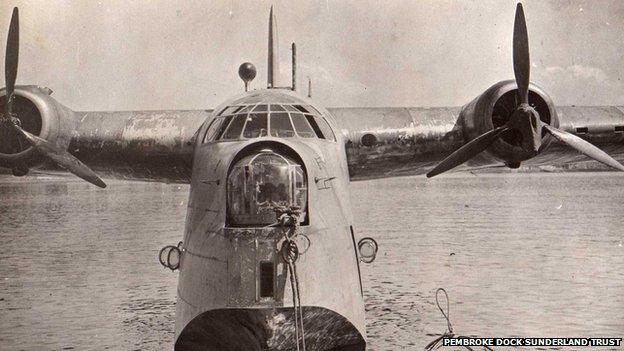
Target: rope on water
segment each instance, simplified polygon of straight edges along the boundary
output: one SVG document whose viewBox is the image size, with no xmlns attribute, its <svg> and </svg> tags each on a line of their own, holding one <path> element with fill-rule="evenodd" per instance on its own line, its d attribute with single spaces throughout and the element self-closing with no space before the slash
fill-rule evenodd
<svg viewBox="0 0 624 351">
<path fill-rule="evenodd" d="M 447 322 L 447 331 L 424 347 L 424 351 L 431 351 L 434 349 L 438 349 L 443 346 L 442 340 L 446 338 L 467 338 L 466 336 L 456 335 L 454 333 L 452 325 L 450 321 L 450 304 L 448 294 L 445 289 L 441 288 L 437 288 L 435 296 L 436 304 L 438 308 L 446 320 Z M 446 313 L 442 308 L 439 301 L 438 296 L 440 292 L 444 293 L 446 300 Z M 471 351 L 474 351 L 470 346 L 464 345 L 465 348 Z M 487 346 L 482 346 L 489 351 L 493 351 L 493 349 Z"/>
<path fill-rule="evenodd" d="M 445 318 L 447 322 L 447 328 L 448 332 L 452 334 L 453 333 L 453 329 L 450 320 L 450 303 L 449 298 L 447 292 L 443 288 L 439 288 L 436 292 L 435 298 L 438 309 L 439 309 Z M 446 308 L 447 312 L 445 313 L 443 309 L 441 308 L 438 297 L 438 294 L 440 291 L 444 293 L 446 300 Z"/>
</svg>

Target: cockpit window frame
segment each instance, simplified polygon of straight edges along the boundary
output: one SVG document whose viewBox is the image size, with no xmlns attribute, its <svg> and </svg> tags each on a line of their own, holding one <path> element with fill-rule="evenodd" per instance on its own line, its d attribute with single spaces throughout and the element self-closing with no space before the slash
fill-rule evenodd
<svg viewBox="0 0 624 351">
<path fill-rule="evenodd" d="M 213 140 L 217 141 L 221 140 L 223 135 L 229 126 L 234 116 L 235 115 L 229 115 L 225 116 L 222 116 L 223 120 L 220 127 L 218 131 L 215 135 L 213 139 Z"/>
<path fill-rule="evenodd" d="M 237 114 L 233 115 L 227 128 L 224 132 L 219 139 L 221 140 L 228 141 L 238 140 L 240 139 L 247 121 L 248 114 Z M 232 135 L 230 134 L 232 131 L 231 128 L 238 128 L 232 132 L 235 132 L 238 130 L 238 132 Z M 239 127 L 240 124 L 240 129 Z"/>
<path fill-rule="evenodd" d="M 245 106 L 234 105 L 233 106 L 229 106 L 225 108 L 220 112 L 218 116 L 232 115 L 235 114 Z"/>
<path fill-rule="evenodd" d="M 269 107 L 269 111 L 272 112 L 288 112 L 285 108 L 285 107 L 280 104 L 270 104 Z"/>
<path fill-rule="evenodd" d="M 273 137 L 282 138 L 293 138 L 297 136 L 297 134 L 292 120 L 289 113 L 285 111 L 275 111 L 275 113 L 271 112 L 269 114 L 269 135 Z M 284 127 L 290 127 L 290 129 L 279 129 L 274 130 L 272 126 L 275 118 L 279 117 L 278 116 L 282 118 L 282 122 Z M 292 131 L 292 135 L 280 135 L 280 133 L 291 133 Z"/>
<path fill-rule="evenodd" d="M 307 139 L 316 138 L 320 139 L 314 128 L 306 117 L 305 114 L 293 112 L 294 113 L 290 113 L 290 117 L 296 133 L 299 137 Z M 306 127 L 307 125 L 308 130 L 300 130 L 300 127 Z M 299 121 L 304 124 L 301 125 L 295 121 Z"/>
<path fill-rule="evenodd" d="M 207 128 L 201 143 L 206 144 L 214 142 L 225 142 L 241 140 L 247 140 L 268 137 L 291 138 L 298 138 L 310 140 L 315 139 L 323 140 L 329 142 L 337 143 L 336 133 L 332 126 L 318 109 L 311 105 L 296 103 L 281 103 L 255 102 L 244 104 L 237 104 L 225 107 L 216 116 Z M 292 128 L 294 132 L 292 136 L 277 136 L 272 133 L 271 122 L 274 113 L 287 114 Z M 245 136 L 250 116 L 254 114 L 266 114 L 266 132 L 255 133 L 251 134 L 259 136 L 247 137 Z M 293 114 L 303 114 L 307 122 L 314 132 L 315 136 L 304 136 L 299 133 L 293 119 Z M 234 137 L 224 138 L 228 132 L 231 124 L 241 115 L 245 116 L 241 131 Z M 209 134 L 211 130 L 218 123 L 217 130 Z"/>
<path fill-rule="evenodd" d="M 214 136 L 218 130 L 218 129 L 223 121 L 223 118 L 219 117 L 216 117 L 212 119 L 212 120 L 206 129 L 206 130 L 202 139 L 202 144 L 205 144 L 210 142 L 213 141 Z M 217 130 L 212 130 L 213 127 L 217 128 Z M 213 131 L 212 133 L 210 132 Z"/>
<path fill-rule="evenodd" d="M 254 139 L 268 136 L 269 130 L 269 112 L 253 112 L 248 114 L 247 115 L 246 119 L 241 136 L 244 139 Z M 247 130 L 249 123 L 253 121 L 257 117 L 264 119 L 264 124 L 267 128 L 260 128 L 258 136 L 246 136 Z M 249 130 L 250 133 L 255 130 L 251 129 L 253 130 Z"/>
<path fill-rule="evenodd" d="M 294 107 L 302 113 L 311 113 L 303 106 L 305 105 L 296 104 L 298 105 L 293 105 L 293 107 Z"/>
<path fill-rule="evenodd" d="M 258 104 L 253 108 L 251 112 L 269 112 L 269 106 L 266 104 Z"/>
<path fill-rule="evenodd" d="M 256 105 L 247 105 L 242 109 L 237 112 L 238 114 L 245 113 L 250 113 L 255 106 Z"/>
<path fill-rule="evenodd" d="M 312 117 L 316 123 L 319 127 L 324 136 L 323 140 L 324 139 L 331 142 L 336 142 L 337 140 L 334 130 L 329 123 L 323 116 L 311 114 Z M 324 128 L 320 125 L 324 125 L 331 134 L 331 137 L 327 136 L 324 132 Z M 318 122 L 319 119 L 321 123 Z"/>
</svg>

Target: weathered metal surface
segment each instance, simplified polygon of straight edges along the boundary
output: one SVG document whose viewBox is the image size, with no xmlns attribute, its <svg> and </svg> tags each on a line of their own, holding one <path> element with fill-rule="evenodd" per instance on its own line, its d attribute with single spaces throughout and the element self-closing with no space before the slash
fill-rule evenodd
<svg viewBox="0 0 624 351">
<path fill-rule="evenodd" d="M 73 132 L 69 151 L 85 162 L 100 175 L 124 179 L 147 180 L 166 182 L 190 183 L 195 136 L 200 127 L 211 115 L 211 110 L 197 110 L 195 111 L 144 111 L 122 112 L 75 112 L 76 128 Z"/>
<path fill-rule="evenodd" d="M 220 309 L 208 311 L 198 316 L 191 321 L 177 340 L 175 346 L 176 351 L 204 350 L 208 351 L 239 350 L 273 350 L 277 351 L 296 350 L 296 342 L 294 336 L 295 322 L 292 308 L 242 308 L 238 309 Z M 303 320 L 305 332 L 306 350 L 313 351 L 339 350 L 344 351 L 365 351 L 365 343 L 358 331 L 347 319 L 332 311 L 321 307 L 305 306 L 303 310 Z"/>
<path fill-rule="evenodd" d="M 184 111 L 88 112 L 74 112 L 63 106 L 49 96 L 49 89 L 32 86 L 18 86 L 15 93 L 33 102 L 39 112 L 42 126 L 39 135 L 61 147 L 65 147 L 101 175 L 109 177 L 170 182 L 190 182 L 195 134 L 201 124 L 210 118 L 210 110 Z M 424 173 L 440 160 L 462 145 L 466 135 L 488 127 L 488 118 L 478 123 L 463 116 L 471 111 L 469 103 L 463 108 L 329 108 L 336 121 L 337 127 L 345 137 L 347 160 L 352 180 L 420 174 Z M 624 107 L 612 106 L 556 107 L 562 129 L 576 134 L 614 154 L 619 161 L 620 146 L 624 141 Z M 568 162 L 586 162 L 575 151 L 560 145 L 555 145 L 525 164 L 535 165 L 555 162 L 554 166 L 561 166 Z M 8 168 L 18 160 L 27 160 L 31 167 L 42 166 L 45 170 L 50 168 L 32 149 L 17 155 L 0 155 L 1 166 Z M 279 92 L 264 93 L 254 92 L 244 96 L 264 100 L 293 102 L 293 98 Z M 502 163 L 499 158 L 485 154 L 462 168 Z M 505 81 L 497 84 L 490 89 L 500 96 L 503 90 L 509 90 L 513 82 Z M 601 165 L 590 162 L 585 167 L 601 169 Z M 329 113 L 325 117 L 332 119 Z"/>
<path fill-rule="evenodd" d="M 294 328 L 291 320 L 293 295 L 288 268 L 279 251 L 284 238 L 283 229 L 258 227 L 246 228 L 228 227 L 226 209 L 227 177 L 231 164 L 239 152 L 251 149 L 258 151 L 265 148 L 287 149 L 297 155 L 304 167 L 308 181 L 307 191 L 309 222 L 300 227 L 300 235 L 305 235 L 310 241 L 309 247 L 297 260 L 296 265 L 307 335 L 311 338 L 308 350 L 325 350 L 354 343 L 362 350 L 365 344 L 364 307 L 356 253 L 350 229 L 353 224 L 348 188 L 348 177 L 344 137 L 338 133 L 337 141 L 315 138 L 286 138 L 264 137 L 217 142 L 198 140 L 196 146 L 178 289 L 178 302 L 176 306 L 176 337 L 178 349 L 220 349 L 294 350 Z M 221 111 L 226 105 L 248 101 L 289 102 L 307 105 L 313 102 L 284 90 L 262 90 L 249 93 L 231 100 L 214 110 Z M 260 274 L 259 265 L 263 262 L 274 263 L 274 294 L 269 297 L 259 295 Z M 224 316 L 218 321 L 205 317 L 224 309 L 234 317 L 234 325 L 219 324 L 231 320 Z M 328 112 L 316 106 L 328 119 L 333 129 L 338 129 Z M 325 179 L 330 186 L 318 187 L 313 184 L 315 179 Z M 209 126 L 204 124 L 198 135 L 203 135 Z M 237 337 L 233 339 L 226 336 L 233 330 Z M 224 326 L 228 331 L 212 329 Z M 228 340 L 242 344 L 227 344 Z"/>
<path fill-rule="evenodd" d="M 265 305 L 269 307 L 280 307 L 284 305 L 283 298 L 287 281 L 287 268 L 277 251 L 284 239 L 284 228 L 225 228 L 223 235 L 230 240 L 230 245 L 235 248 L 228 261 L 228 276 L 230 287 L 228 291 L 228 307 L 241 307 Z M 257 286 L 258 276 L 258 267 L 260 262 L 272 262 L 276 268 L 275 273 L 276 282 L 275 287 L 275 298 L 268 299 L 264 298 L 259 298 Z M 308 231 L 308 227 L 301 227 L 301 234 L 305 235 Z"/>
<path fill-rule="evenodd" d="M 494 85 L 462 108 L 329 108 L 347 140 L 346 149 L 350 175 L 352 180 L 423 174 L 441 160 L 473 138 L 493 129 L 492 116 L 494 104 L 503 95 L 517 88 L 514 81 L 503 81 Z M 531 98 L 540 99 L 550 124 L 576 134 L 591 142 L 600 146 L 620 161 L 624 139 L 624 108 L 615 106 L 605 107 L 555 107 L 548 95 L 539 87 L 531 84 Z M 506 161 L 524 161 L 527 166 L 546 165 L 550 162 L 555 166 L 588 161 L 574 150 L 557 142 L 548 135 L 542 141 L 544 148 L 540 156 L 527 160 L 530 156 L 520 148 L 511 146 L 503 140 L 496 141 L 488 150 L 457 169 L 462 170 L 478 167 L 501 165 Z M 602 165 L 596 162 L 588 162 L 586 168 L 604 169 Z"/>
<path fill-rule="evenodd" d="M 422 174 L 464 143 L 464 122 L 460 115 L 461 107 L 449 108 L 334 108 L 328 109 L 346 140 L 346 153 L 351 180 Z M 173 182 L 189 182 L 193 147 L 183 140 L 191 140 L 199 125 L 209 117 L 208 111 L 167 111 L 153 112 L 95 113 L 78 124 L 70 149 L 91 166 L 104 175 L 129 179 L 143 179 Z M 583 107 L 567 106 L 556 108 L 559 122 L 562 129 L 579 135 L 591 142 L 608 148 L 619 161 L 620 146 L 624 141 L 624 107 L 600 106 Z M 573 149 L 560 145 L 554 145 L 526 164 L 532 165 L 543 164 L 553 161 L 559 166 L 569 162 L 585 161 Z M 483 155 L 461 169 L 501 163 L 500 159 L 491 155 Z M 373 137 L 373 144 L 369 146 L 363 145 L 363 139 Z M 576 133 L 586 127 L 588 132 Z M 98 125 L 96 132 L 91 131 L 94 125 Z M 598 163 L 594 163 L 597 169 L 603 168 Z"/>
<path fill-rule="evenodd" d="M 328 108 L 329 112 L 333 115 L 340 129 L 346 138 L 346 150 L 351 180 L 356 180 L 406 175 L 421 174 L 428 167 L 462 145 L 464 141 L 462 127 L 459 121 L 460 108 L 389 108 Z"/>
<path fill-rule="evenodd" d="M 557 108 L 561 121 L 561 129 L 581 136 L 592 143 L 599 144 L 624 144 L 624 106 L 564 106 Z M 587 128 L 587 132 L 579 133 L 577 129 Z M 620 130 L 617 130 L 618 126 Z"/>
</svg>

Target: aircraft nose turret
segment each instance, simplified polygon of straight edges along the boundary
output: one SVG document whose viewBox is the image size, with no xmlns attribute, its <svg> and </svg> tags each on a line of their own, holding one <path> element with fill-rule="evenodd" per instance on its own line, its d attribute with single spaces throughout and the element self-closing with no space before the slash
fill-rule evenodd
<svg viewBox="0 0 624 351">
<path fill-rule="evenodd" d="M 294 208 L 298 210 L 300 222 L 306 222 L 307 188 L 306 172 L 301 162 L 280 154 L 269 148 L 264 148 L 258 151 L 254 151 L 239 159 L 231 168 L 227 179 L 227 224 L 234 226 L 262 226 L 276 224 L 276 211 L 282 208 Z"/>
</svg>

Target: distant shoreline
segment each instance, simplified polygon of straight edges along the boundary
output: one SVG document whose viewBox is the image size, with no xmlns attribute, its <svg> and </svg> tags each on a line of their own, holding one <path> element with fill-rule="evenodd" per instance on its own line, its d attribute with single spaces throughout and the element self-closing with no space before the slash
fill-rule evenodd
<svg viewBox="0 0 624 351">
<path fill-rule="evenodd" d="M 454 172 L 449 172 L 446 176 L 468 176 L 483 175 L 524 174 L 555 173 L 561 174 L 564 173 L 570 174 L 577 173 L 619 173 L 606 166 L 602 167 L 591 162 L 585 164 L 572 164 L 565 167 L 543 166 L 525 166 L 518 169 L 510 169 L 505 167 L 491 168 L 477 168 L 470 170 L 461 170 Z M 18 177 L 12 175 L 10 170 L 0 169 L 0 182 L 5 183 L 30 183 L 43 181 L 48 182 L 60 181 L 65 182 L 78 182 L 83 180 L 69 173 L 42 173 L 32 172 L 26 176 Z M 153 181 L 145 180 L 128 180 L 112 178 L 106 178 L 110 181 L 120 182 L 124 181 L 153 183 Z M 419 175 L 402 175 L 396 177 L 413 177 L 424 176 L 424 174 Z"/>
</svg>

